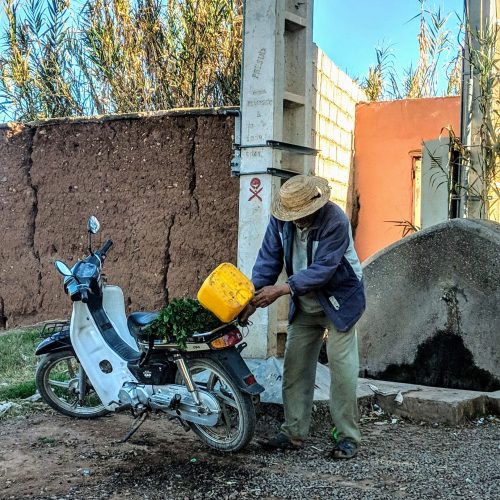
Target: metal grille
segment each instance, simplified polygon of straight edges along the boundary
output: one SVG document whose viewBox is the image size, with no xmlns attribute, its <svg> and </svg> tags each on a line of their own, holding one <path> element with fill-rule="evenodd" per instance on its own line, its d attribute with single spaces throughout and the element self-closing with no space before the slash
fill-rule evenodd
<svg viewBox="0 0 500 500">
<path fill-rule="evenodd" d="M 61 332 L 70 328 L 70 321 L 55 321 L 53 322 L 49 322 L 45 324 L 40 334 L 41 338 L 47 338 L 53 335 Z"/>
</svg>

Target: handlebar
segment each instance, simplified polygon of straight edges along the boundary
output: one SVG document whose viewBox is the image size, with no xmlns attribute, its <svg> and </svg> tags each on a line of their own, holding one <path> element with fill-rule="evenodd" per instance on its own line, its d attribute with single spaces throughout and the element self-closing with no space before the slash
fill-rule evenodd
<svg viewBox="0 0 500 500">
<path fill-rule="evenodd" d="M 109 250 L 113 244 L 113 241 L 110 239 L 108 239 L 104 244 L 98 252 L 103 258 Z"/>
<path fill-rule="evenodd" d="M 77 286 L 71 295 L 72 300 L 81 300 L 81 302 L 87 304 L 89 301 L 89 293 L 93 293 L 92 288 L 98 285 L 98 281 L 93 281 L 99 279 L 102 266 L 107 252 L 113 244 L 112 240 L 107 240 L 104 244 L 98 251 L 94 252 L 81 261 L 78 261 L 72 269 L 72 277 L 76 280 Z"/>
<path fill-rule="evenodd" d="M 100 249 L 88 256 L 88 257 L 84 260 L 93 264 L 100 269 L 106 257 L 107 253 L 113 244 L 112 240 L 108 239 L 103 245 Z"/>
<path fill-rule="evenodd" d="M 102 266 L 107 253 L 113 244 L 112 240 L 108 239 L 99 250 L 90 254 L 84 259 L 77 262 L 70 271 L 71 275 L 58 271 L 65 276 L 64 285 L 66 293 L 68 293 L 73 301 L 80 300 L 87 305 L 89 298 L 89 293 L 97 293 L 94 289 L 98 287 L 99 283 L 99 278 Z"/>
</svg>

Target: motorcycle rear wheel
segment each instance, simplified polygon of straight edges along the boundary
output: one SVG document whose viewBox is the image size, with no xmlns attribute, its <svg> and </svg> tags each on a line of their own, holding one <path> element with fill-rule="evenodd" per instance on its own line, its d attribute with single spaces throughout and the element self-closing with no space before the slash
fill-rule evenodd
<svg viewBox="0 0 500 500">
<path fill-rule="evenodd" d="M 35 380 L 37 388 L 44 401 L 55 410 L 65 415 L 76 418 L 91 419 L 100 417 L 108 413 L 84 372 L 80 372 L 80 364 L 74 353 L 70 350 L 46 354 L 41 357 L 37 367 Z M 79 394 L 79 379 L 82 373 L 86 380 L 85 397 L 80 401 Z"/>
<path fill-rule="evenodd" d="M 206 390 L 216 397 L 222 409 L 218 422 L 215 426 L 208 426 L 187 422 L 191 428 L 203 442 L 212 448 L 224 452 L 235 452 L 246 446 L 251 440 L 254 434 L 256 417 L 253 403 L 250 395 L 242 392 L 228 374 L 224 368 L 214 361 L 208 358 L 189 359 L 188 364 L 194 381 L 201 390 Z M 185 383 L 180 373 L 176 374 L 176 383 L 181 384 Z"/>
</svg>

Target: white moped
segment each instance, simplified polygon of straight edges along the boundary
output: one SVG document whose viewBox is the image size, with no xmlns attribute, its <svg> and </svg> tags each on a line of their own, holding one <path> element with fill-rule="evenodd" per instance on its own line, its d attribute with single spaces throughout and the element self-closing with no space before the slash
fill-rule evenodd
<svg viewBox="0 0 500 500">
<path fill-rule="evenodd" d="M 181 349 L 175 342 L 151 337 L 147 328 L 159 314 L 155 312 L 135 312 L 126 317 L 123 292 L 119 287 L 105 284 L 101 272 L 106 255 L 113 243 L 109 239 L 98 251 L 92 251 L 92 234 L 99 232 L 100 226 L 95 216 L 88 219 L 89 255 L 75 264 L 71 269 L 61 261 L 55 261 L 55 267 L 64 277 L 64 287 L 74 304 L 70 323 L 52 323 L 45 326 L 46 337 L 37 348 L 36 353 L 40 358 L 36 374 L 37 387 L 44 400 L 54 409 L 68 416 L 80 418 L 95 418 L 110 412 L 129 410 L 137 420 L 125 440 L 134 433 L 151 412 L 160 412 L 180 421 L 187 430 L 192 429 L 202 441 L 214 449 L 231 452 L 241 449 L 251 440 L 255 426 L 255 411 L 253 402 L 264 389 L 256 381 L 240 354 L 245 345 L 236 322 L 229 323 L 209 332 L 196 333 L 188 340 L 186 349 Z"/>
</svg>

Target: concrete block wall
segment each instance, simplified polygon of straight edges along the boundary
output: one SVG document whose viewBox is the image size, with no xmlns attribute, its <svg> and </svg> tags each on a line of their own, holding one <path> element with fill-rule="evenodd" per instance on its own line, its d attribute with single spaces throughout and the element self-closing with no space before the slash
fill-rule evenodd
<svg viewBox="0 0 500 500">
<path fill-rule="evenodd" d="M 320 151 L 315 160 L 315 173 L 329 180 L 332 190 L 332 200 L 339 205 L 350 214 L 351 208 L 350 192 L 351 192 L 353 175 L 352 168 L 354 139 L 355 107 L 358 102 L 367 100 L 366 95 L 350 77 L 336 66 L 320 48 L 315 47 L 313 61 L 313 111 L 312 130 L 314 147 Z"/>
</svg>

